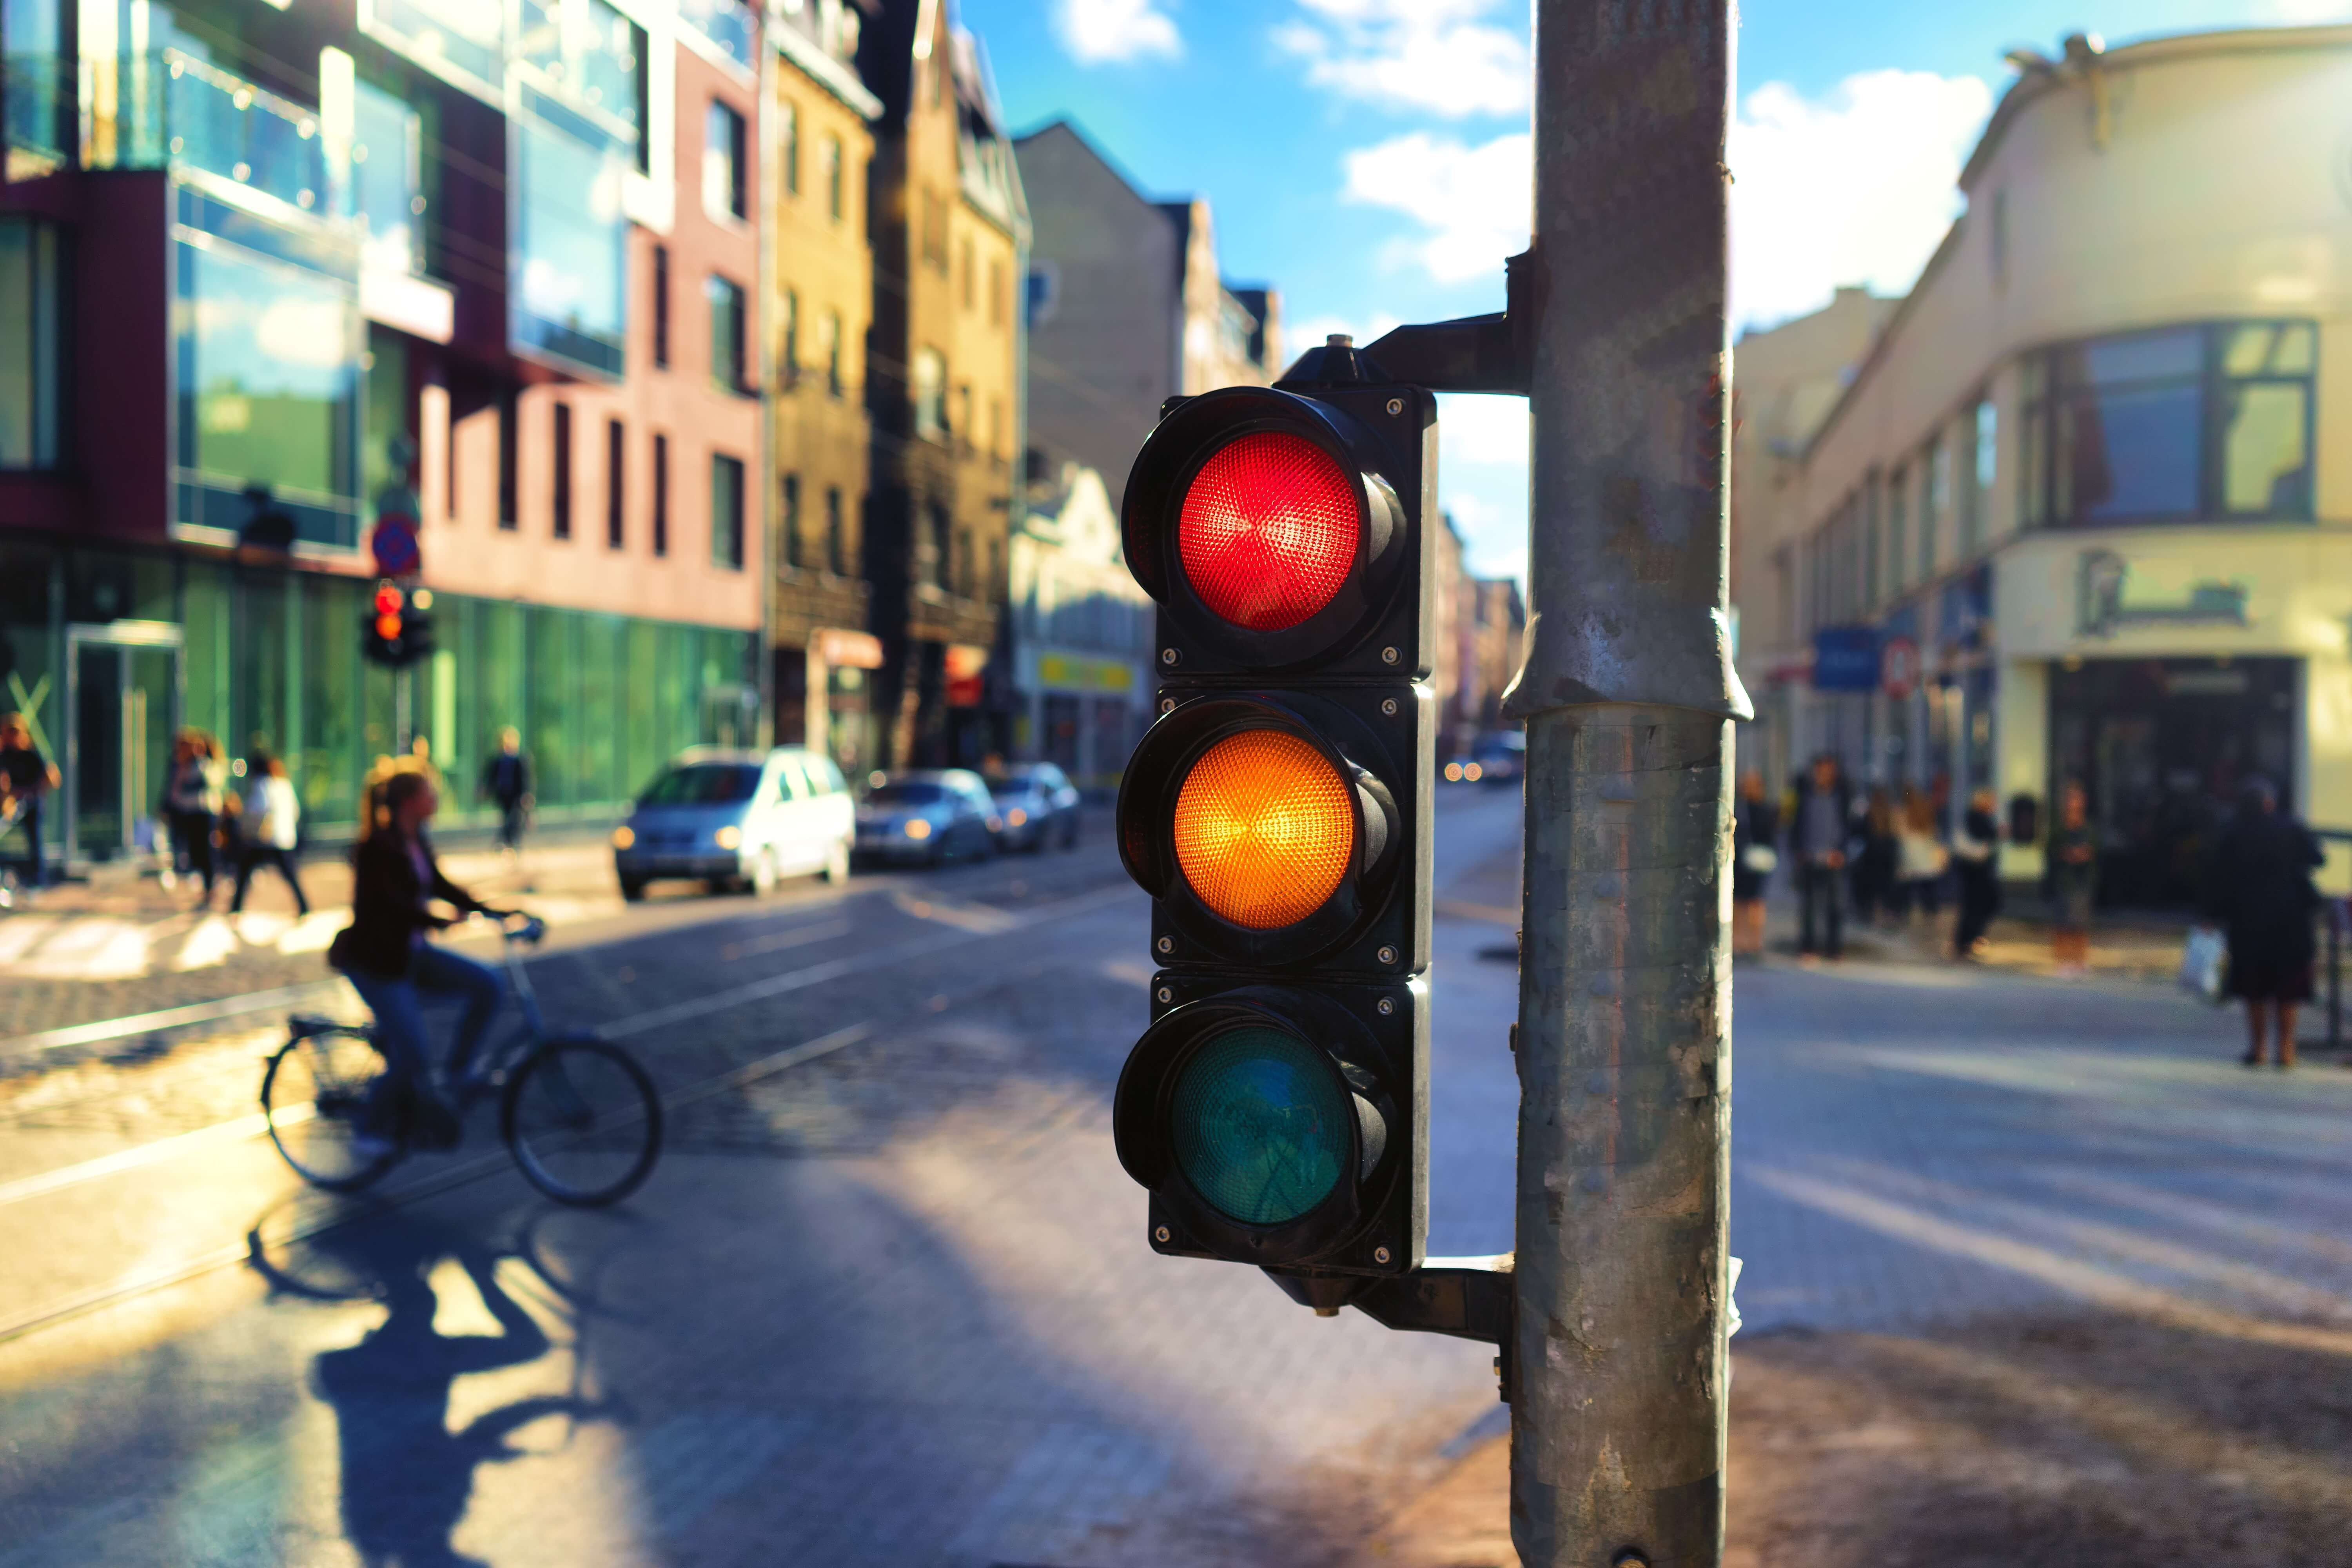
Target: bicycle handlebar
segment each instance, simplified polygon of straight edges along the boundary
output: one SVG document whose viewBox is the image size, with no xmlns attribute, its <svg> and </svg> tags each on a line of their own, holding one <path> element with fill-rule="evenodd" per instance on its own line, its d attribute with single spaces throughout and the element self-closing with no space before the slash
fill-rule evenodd
<svg viewBox="0 0 2352 1568">
<path fill-rule="evenodd" d="M 493 910 L 485 908 L 478 912 L 484 918 L 492 921 L 500 927 L 503 937 L 509 942 L 521 942 L 536 945 L 544 941 L 548 928 L 545 920 L 520 910 Z"/>
</svg>

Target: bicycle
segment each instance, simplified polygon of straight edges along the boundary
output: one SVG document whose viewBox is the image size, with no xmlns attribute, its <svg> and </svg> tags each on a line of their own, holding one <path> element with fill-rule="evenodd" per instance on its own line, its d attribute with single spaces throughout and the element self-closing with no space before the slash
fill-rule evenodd
<svg viewBox="0 0 2352 1568">
<path fill-rule="evenodd" d="M 520 953 L 544 938 L 545 922 L 527 914 L 499 915 L 509 987 L 522 1018 L 519 1027 L 480 1057 L 453 1092 L 451 1109 L 461 1127 L 471 1107 L 498 1091 L 500 1134 L 525 1179 L 551 1200 L 577 1207 L 608 1206 L 635 1191 L 651 1173 L 663 1142 L 663 1109 L 658 1091 L 643 1068 L 622 1048 L 586 1031 L 549 1035 Z M 410 1153 L 455 1147 L 421 1127 L 412 1101 L 393 1084 L 373 1024 L 355 1026 L 306 1014 L 289 1018 L 289 1038 L 268 1060 L 259 1093 L 268 1130 L 279 1155 L 307 1184 L 332 1192 L 354 1193 L 377 1182 Z"/>
</svg>

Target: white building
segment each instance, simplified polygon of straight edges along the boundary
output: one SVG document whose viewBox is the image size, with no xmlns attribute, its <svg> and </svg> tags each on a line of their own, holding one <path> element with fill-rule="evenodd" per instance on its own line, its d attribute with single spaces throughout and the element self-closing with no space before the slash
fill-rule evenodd
<svg viewBox="0 0 2352 1568">
<path fill-rule="evenodd" d="M 1066 463 L 1050 489 L 1032 486 L 1027 511 L 1012 531 L 1008 590 L 1016 709 L 1014 744 L 1019 756 L 1055 762 L 1085 787 L 1114 787 L 1136 740 L 1150 720 L 1155 606 L 1124 563 L 1120 527 L 1098 471 Z"/>
</svg>

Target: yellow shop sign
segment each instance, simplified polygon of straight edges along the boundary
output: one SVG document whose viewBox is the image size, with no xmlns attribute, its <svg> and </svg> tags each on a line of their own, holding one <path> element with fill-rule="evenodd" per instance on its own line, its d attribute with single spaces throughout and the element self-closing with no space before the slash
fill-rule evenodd
<svg viewBox="0 0 2352 1568">
<path fill-rule="evenodd" d="M 1135 687 L 1133 666 L 1120 661 L 1087 658 L 1061 654 L 1041 654 L 1036 663 L 1040 686 L 1053 689 L 1122 692 L 1130 691 Z"/>
</svg>

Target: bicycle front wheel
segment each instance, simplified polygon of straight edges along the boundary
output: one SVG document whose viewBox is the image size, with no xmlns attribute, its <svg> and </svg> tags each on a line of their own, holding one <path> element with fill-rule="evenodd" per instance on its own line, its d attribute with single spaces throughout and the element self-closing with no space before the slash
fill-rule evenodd
<svg viewBox="0 0 2352 1568">
<path fill-rule="evenodd" d="M 364 1034 L 339 1031 L 293 1038 L 269 1060 L 260 1092 L 268 1133 L 282 1158 L 307 1183 L 327 1190 L 348 1193 L 367 1186 L 389 1171 L 404 1154 L 404 1114 L 387 1083 L 384 1059 Z"/>
<path fill-rule="evenodd" d="M 647 1179 L 659 1154 L 663 1133 L 662 1104 L 649 1075 L 621 1048 L 593 1037 L 577 1036 L 551 1040 L 531 1054 L 509 1081 L 501 1106 L 501 1131 L 521 1172 L 531 1184 L 553 1201 L 577 1206 L 604 1206 L 627 1196 Z"/>
</svg>

